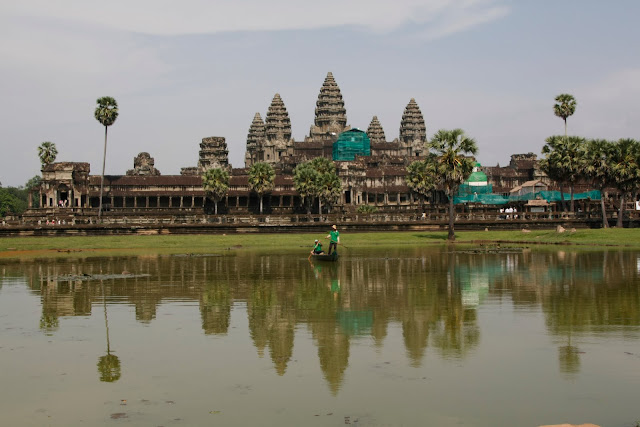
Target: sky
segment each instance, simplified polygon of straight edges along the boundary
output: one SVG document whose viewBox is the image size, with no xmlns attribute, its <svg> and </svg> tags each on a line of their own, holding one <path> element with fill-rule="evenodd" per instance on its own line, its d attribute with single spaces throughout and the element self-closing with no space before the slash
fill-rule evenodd
<svg viewBox="0 0 640 427">
<path fill-rule="evenodd" d="M 640 138 L 640 31 L 637 26 L 640 4 L 637 0 L 371 0 L 112 0 L 104 3 L 91 0 L 34 0 L 0 2 L 0 184 L 17 187 L 41 171 L 36 149 L 43 141 L 55 142 L 59 153 L 56 161 L 90 162 L 92 175 L 101 173 L 105 129 L 93 116 L 97 98 L 110 95 L 118 101 L 120 115 L 108 132 L 106 174 L 126 174 L 138 152 L 149 151 L 162 175 L 179 174 L 181 167 L 196 166 L 202 137 L 225 136 L 231 165 L 243 168 L 247 133 L 256 111 L 264 118 L 274 95 L 279 92 L 290 115 L 294 140 L 301 142 L 309 133 L 320 88 L 328 72 L 332 72 L 345 101 L 348 125 L 366 130 L 374 114 L 380 119 L 388 141 L 398 137 L 402 112 L 414 97 L 425 118 L 428 139 L 440 129 L 462 128 L 478 145 L 477 159 L 485 166 L 507 165 L 512 154 L 541 152 L 546 137 L 564 133 L 564 122 L 553 114 L 554 97 L 565 92 L 576 97 L 577 111 L 568 120 L 569 134 L 592 138 Z"/>
</svg>

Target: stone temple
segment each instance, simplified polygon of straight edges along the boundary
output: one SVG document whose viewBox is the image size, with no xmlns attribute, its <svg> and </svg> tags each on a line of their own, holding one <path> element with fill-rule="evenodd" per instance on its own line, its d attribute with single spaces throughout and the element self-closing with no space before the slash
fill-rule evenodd
<svg viewBox="0 0 640 427">
<path fill-rule="evenodd" d="M 271 163 L 276 171 L 275 188 L 264 198 L 267 214 L 291 214 L 305 212 L 293 182 L 293 170 L 299 164 L 317 157 L 325 157 L 335 162 L 342 187 L 341 197 L 332 207 L 332 212 L 352 213 L 361 205 L 372 205 L 380 212 L 418 212 L 423 202 L 410 191 L 405 182 L 406 166 L 427 153 L 427 130 L 424 117 L 416 100 L 412 98 L 404 108 L 397 138 L 390 141 L 379 119 L 374 114 L 366 131 L 350 127 L 342 94 L 333 74 L 329 72 L 320 88 L 316 104 L 314 121 L 304 139 L 297 141 L 293 138 L 290 118 L 283 98 L 276 92 L 263 118 L 259 111 L 248 122 L 244 168 L 234 168 L 229 164 L 227 143 L 224 137 L 208 137 L 201 140 L 197 166 L 182 167 L 180 175 L 161 175 L 149 153 L 140 153 L 134 160 L 134 168 L 121 175 L 105 176 L 103 205 L 112 212 L 122 215 L 157 215 L 161 212 L 175 214 L 211 214 L 211 204 L 203 189 L 201 175 L 210 168 L 224 168 L 230 172 L 229 192 L 219 204 L 219 214 L 256 214 L 259 204 L 258 196 L 250 191 L 248 183 L 248 169 L 257 162 Z M 39 193 L 40 209 L 31 209 L 34 218 L 43 210 L 62 207 L 73 208 L 74 216 L 95 215 L 99 202 L 101 175 L 91 175 L 88 163 L 60 162 L 44 166 L 42 185 L 34 191 Z M 509 166 L 484 168 L 495 193 L 508 193 L 511 189 L 528 181 L 547 178 L 538 170 L 536 155 L 530 154 L 513 155 Z M 442 201 L 442 194 L 436 191 L 431 200 Z"/>
</svg>

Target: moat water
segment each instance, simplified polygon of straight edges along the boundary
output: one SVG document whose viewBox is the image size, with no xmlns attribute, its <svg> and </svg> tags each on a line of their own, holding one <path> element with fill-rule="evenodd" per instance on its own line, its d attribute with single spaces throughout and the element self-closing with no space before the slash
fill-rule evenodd
<svg viewBox="0 0 640 427">
<path fill-rule="evenodd" d="M 381 250 L 343 250 L 338 263 L 310 264 L 304 250 L 279 253 L 227 251 L 221 254 L 53 259 L 0 261 L 0 426 L 131 425 L 158 426 L 525 426 L 590 422 L 604 426 L 635 426 L 640 417 L 640 252 L 623 250 L 578 252 L 572 249 L 539 249 L 418 247 Z"/>
</svg>

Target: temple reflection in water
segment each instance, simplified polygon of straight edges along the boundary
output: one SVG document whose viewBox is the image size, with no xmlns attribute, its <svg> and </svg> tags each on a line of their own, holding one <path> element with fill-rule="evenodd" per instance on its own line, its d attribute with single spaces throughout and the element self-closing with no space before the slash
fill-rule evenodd
<svg viewBox="0 0 640 427">
<path fill-rule="evenodd" d="M 311 264 L 303 257 L 290 254 L 245 253 L 205 256 L 149 256 L 28 261 L 0 264 L 3 280 L 25 274 L 32 293 L 40 295 L 42 308 L 39 328 L 53 337 L 69 316 L 100 316 L 104 305 L 105 321 L 108 306 L 125 304 L 134 307 L 136 321 L 148 324 L 155 322 L 159 306 L 178 302 L 199 309 L 202 331 L 206 336 L 223 336 L 229 333 L 233 315 L 246 315 L 249 335 L 258 357 L 269 357 L 276 372 L 284 376 L 292 360 L 294 344 L 299 330 L 308 333 L 317 349 L 320 368 L 332 392 L 338 393 L 348 367 L 353 340 L 368 338 L 379 348 L 384 346 L 391 327 L 401 328 L 405 354 L 413 367 L 421 366 L 428 350 L 443 360 L 459 360 L 472 354 L 482 339 L 478 310 L 486 304 L 512 306 L 515 311 L 542 311 L 547 332 L 557 347 L 559 368 L 564 375 L 571 376 L 579 372 L 581 351 L 574 338 L 600 334 L 617 334 L 616 325 L 625 339 L 638 339 L 640 320 L 640 301 L 636 253 L 624 251 L 594 252 L 507 250 L 496 253 L 489 252 L 415 248 L 352 254 L 341 259 L 339 263 Z"/>
</svg>

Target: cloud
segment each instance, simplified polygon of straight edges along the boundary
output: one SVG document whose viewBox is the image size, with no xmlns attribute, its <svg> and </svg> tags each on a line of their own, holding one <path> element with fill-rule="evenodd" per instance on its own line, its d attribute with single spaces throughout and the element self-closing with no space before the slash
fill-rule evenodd
<svg viewBox="0 0 640 427">
<path fill-rule="evenodd" d="M 505 15 L 506 8 L 493 6 L 493 0 L 328 0 L 317 2 L 298 0 L 245 0 L 223 1 L 197 0 L 182 1 L 168 0 L 112 0 L 107 3 L 90 0 L 71 0 L 55 2 L 48 0 L 33 0 L 26 2 L 6 2 L 1 7 L 5 16 L 38 17 L 65 23 L 81 23 L 85 25 L 155 35 L 211 34 L 224 32 L 317 29 L 344 26 L 357 26 L 371 31 L 384 32 L 393 31 L 408 23 L 436 23 L 431 35 L 446 35 L 465 30 Z M 435 22 L 442 17 L 446 19 L 443 23 Z"/>
</svg>

